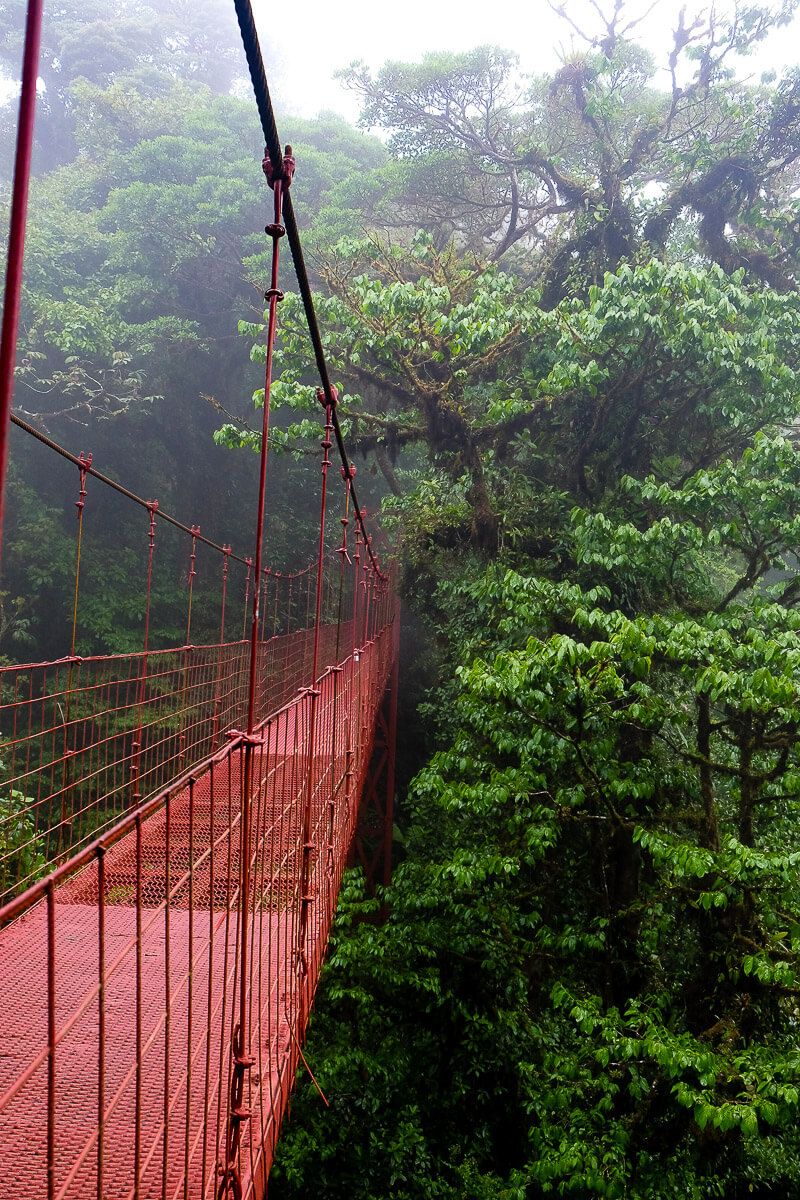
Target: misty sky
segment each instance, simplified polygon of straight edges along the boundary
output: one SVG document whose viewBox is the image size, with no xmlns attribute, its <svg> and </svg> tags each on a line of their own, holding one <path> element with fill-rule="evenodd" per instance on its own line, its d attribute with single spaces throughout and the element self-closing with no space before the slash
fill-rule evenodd
<svg viewBox="0 0 800 1200">
<path fill-rule="evenodd" d="M 333 76 L 335 70 L 361 58 L 375 69 L 388 59 L 412 61 L 429 51 L 467 49 L 490 42 L 516 51 L 524 71 L 548 70 L 558 63 L 559 52 L 571 50 L 571 32 L 543 0 L 465 0 L 405 0 L 400 4 L 369 0 L 302 0 L 302 4 L 282 11 L 270 0 L 253 0 L 265 54 L 272 62 L 280 108 L 310 117 L 326 107 L 355 120 L 359 110 L 355 100 Z M 742 74 L 793 65 L 800 59 L 800 17 L 787 29 L 780 30 L 752 57 L 739 66 Z M 643 41 L 665 62 L 670 43 L 670 32 L 681 5 L 673 0 L 659 0 L 639 31 Z M 567 0 L 568 10 L 580 23 L 590 21 L 590 0 Z M 646 11 L 648 0 L 638 0 L 629 6 L 631 13 Z M 703 6 L 688 2 L 689 13 Z"/>
</svg>

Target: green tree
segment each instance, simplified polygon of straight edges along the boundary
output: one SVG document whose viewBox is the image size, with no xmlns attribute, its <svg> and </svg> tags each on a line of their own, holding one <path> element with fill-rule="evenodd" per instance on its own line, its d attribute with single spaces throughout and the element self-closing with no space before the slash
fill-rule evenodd
<svg viewBox="0 0 800 1200">
<path fill-rule="evenodd" d="M 43 24 L 39 74 L 43 86 L 37 119 L 37 168 L 45 171 L 71 160 L 76 152 L 75 127 L 84 104 L 76 82 L 82 79 L 104 88 L 121 77 L 155 80 L 167 77 L 205 84 L 219 92 L 228 92 L 235 78 L 242 74 L 240 42 L 232 12 L 214 0 L 168 0 L 155 6 L 137 6 L 126 0 L 80 2 L 65 0 L 47 7 Z M 3 32 L 0 42 L 0 67 L 8 80 L 16 80 L 20 69 L 26 0 L 5 0 L 0 6 L 0 22 Z M 11 140 L 16 107 L 6 102 L 2 111 L 4 139 Z"/>
<path fill-rule="evenodd" d="M 416 779 L 386 926 L 363 922 L 371 907 L 351 884 L 309 1053 L 336 1118 L 326 1117 L 312 1088 L 302 1083 L 299 1128 L 290 1123 L 278 1161 L 279 1196 L 320 1189 L 333 1196 L 525 1196 L 694 1197 L 799 1194 L 800 1170 L 797 1117 L 800 1076 L 796 1031 L 800 938 L 800 771 L 800 623 L 794 578 L 767 590 L 731 585 L 730 557 L 748 559 L 752 537 L 778 563 L 797 552 L 797 519 L 784 503 L 800 481 L 800 455 L 785 438 L 761 436 L 739 461 L 694 473 L 680 488 L 623 478 L 624 489 L 641 505 L 638 524 L 575 509 L 569 538 L 580 573 L 614 581 L 593 588 L 492 567 L 473 583 L 442 585 L 441 610 L 450 612 L 449 640 L 460 640 L 462 658 L 451 738 Z M 649 610 L 630 617 L 618 605 L 632 577 Z M 695 616 L 674 605 L 676 576 L 692 596 Z M 758 512 L 757 530 L 729 518 L 733 511 Z M 779 466 L 784 504 L 772 493 Z"/>
<path fill-rule="evenodd" d="M 376 457 L 412 542 L 465 546 L 492 552 L 509 543 L 555 552 L 549 520 L 559 495 L 603 505 L 609 503 L 621 472 L 656 473 L 666 481 L 678 479 L 724 454 L 740 452 L 764 423 L 792 421 L 797 361 L 796 297 L 749 285 L 742 272 L 729 277 L 719 266 L 700 272 L 654 260 L 639 268 L 625 266 L 580 297 L 564 299 L 553 311 L 542 308 L 540 292 L 511 275 L 435 248 L 427 235 L 419 235 L 408 250 L 352 241 L 338 244 L 324 273 L 333 294 L 319 306 L 328 334 L 331 361 L 342 387 L 341 411 L 353 446 Z M 299 302 L 287 302 L 283 310 L 281 364 L 289 362 L 275 390 L 275 403 L 310 415 L 275 433 L 276 446 L 304 445 L 316 434 L 314 388 L 301 382 L 311 365 Z M 396 474 L 392 462 L 403 449 L 416 452 L 404 479 Z M 219 439 L 233 444 L 245 440 L 231 423 L 220 432 Z M 244 324 L 245 331 L 260 339 L 262 326 Z M 541 507 L 542 527 L 531 506 Z"/>
<path fill-rule="evenodd" d="M 387 896 L 389 920 L 381 929 L 359 920 L 371 910 L 350 893 L 309 1055 L 338 1117 L 331 1123 L 304 1084 L 298 1126 L 289 1125 L 276 1172 L 278 1194 L 427 1197 L 577 1195 L 643 1198 L 799 1194 L 800 1150 L 796 1133 L 800 1070 L 795 1034 L 800 942 L 798 804 L 800 721 L 796 503 L 800 458 L 791 436 L 797 421 L 797 298 L 715 268 L 652 263 L 607 275 L 602 285 L 545 311 L 533 290 L 491 271 L 488 284 L 508 296 L 488 378 L 466 368 L 472 388 L 443 371 L 441 392 L 479 442 L 500 531 L 491 562 L 474 535 L 474 506 L 460 438 L 437 448 L 422 422 L 414 435 L 429 455 L 418 483 L 390 505 L 409 562 L 405 586 L 438 627 L 444 679 L 427 707 L 440 747 L 411 788 L 402 862 Z M 474 364 L 493 353 L 480 318 L 495 319 L 484 301 L 466 316 L 460 342 L 452 324 L 458 306 L 423 281 L 395 289 L 402 296 L 391 325 L 392 284 L 363 278 L 348 285 L 362 299 L 351 324 L 361 333 L 372 318 L 388 323 L 365 348 L 389 379 L 436 356 L 408 333 L 408 313 L 442 321 L 448 350 L 474 336 Z M 406 412 L 418 422 L 425 405 L 407 400 Z"/>
<path fill-rule="evenodd" d="M 428 54 L 419 64 L 388 63 L 376 74 L 356 63 L 343 76 L 363 101 L 362 124 L 387 129 L 396 164 L 381 204 L 381 217 L 399 229 L 420 224 L 446 240 L 455 235 L 481 254 L 511 259 L 520 271 L 540 278 L 546 308 L 568 294 L 575 279 L 597 282 L 624 259 L 674 252 L 688 232 L 700 252 L 730 271 L 741 265 L 777 286 L 792 286 L 796 264 L 796 208 L 798 76 L 792 71 L 774 85 L 742 83 L 731 66 L 792 17 L 797 4 L 783 1 L 769 5 L 732 4 L 730 14 L 712 7 L 693 18 L 679 11 L 670 45 L 658 62 L 633 41 L 639 18 L 626 4 L 595 5 L 585 26 L 577 24 L 571 5 L 556 6 L 576 47 L 552 77 L 522 78 L 514 55 L 489 45 L 466 54 Z M 657 82 L 656 68 L 672 82 L 667 92 Z"/>
</svg>

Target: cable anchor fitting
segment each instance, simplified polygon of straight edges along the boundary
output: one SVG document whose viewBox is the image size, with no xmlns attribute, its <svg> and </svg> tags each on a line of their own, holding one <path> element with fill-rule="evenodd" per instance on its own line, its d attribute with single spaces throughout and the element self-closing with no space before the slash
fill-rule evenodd
<svg viewBox="0 0 800 1200">
<path fill-rule="evenodd" d="M 88 472 L 91 468 L 93 457 L 91 453 L 85 456 L 82 450 L 79 456 L 80 463 L 79 468 L 79 498 L 75 505 L 79 516 L 80 517 L 85 506 L 85 501 L 87 493 L 86 481 Z"/>
<path fill-rule="evenodd" d="M 334 385 L 329 385 L 329 391 L 321 387 L 317 389 L 316 394 L 317 400 L 323 408 L 331 407 L 332 409 L 336 408 L 338 401 L 338 390 Z"/>
<path fill-rule="evenodd" d="M 264 734 L 251 733 L 235 728 L 228 729 L 225 735 L 228 740 L 241 742 L 243 745 L 257 748 L 265 746 L 265 738 Z"/>
<path fill-rule="evenodd" d="M 290 186 L 296 169 L 296 162 L 291 145 L 286 144 L 283 159 L 279 171 L 275 171 L 268 147 L 265 147 L 265 153 L 262 163 L 262 169 L 266 177 L 269 186 L 274 189 L 276 179 L 281 181 L 283 190 L 287 190 Z"/>
</svg>

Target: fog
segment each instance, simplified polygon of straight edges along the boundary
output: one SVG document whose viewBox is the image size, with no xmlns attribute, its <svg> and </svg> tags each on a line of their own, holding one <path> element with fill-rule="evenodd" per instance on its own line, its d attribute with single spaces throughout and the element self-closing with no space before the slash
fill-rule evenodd
<svg viewBox="0 0 800 1200">
<path fill-rule="evenodd" d="M 375 70 L 387 60 L 412 61 L 429 52 L 464 51 L 483 44 L 495 44 L 518 53 L 522 71 L 532 73 L 553 69 L 563 57 L 582 46 L 576 34 L 565 35 L 565 23 L 545 0 L 497 0 L 491 5 L 489 21 L 486 6 L 452 0 L 432 4 L 424 0 L 409 0 L 401 6 L 376 4 L 368 0 L 347 0 L 334 6 L 322 0 L 306 0 L 301 15 L 276 15 L 275 6 L 264 0 L 257 0 L 255 7 L 263 47 L 276 73 L 276 90 L 286 109 L 308 117 L 328 108 L 356 121 L 359 107 L 357 100 L 334 75 L 354 60 L 362 60 Z M 739 76 L 758 78 L 762 72 L 791 67 L 797 60 L 800 43 L 800 17 L 759 47 L 753 55 L 734 63 Z M 658 0 L 636 27 L 636 38 L 650 48 L 663 68 L 664 82 L 667 86 L 666 58 L 680 7 L 674 0 Z M 581 28 L 594 31 L 602 29 L 590 0 L 568 0 L 564 10 Z M 641 11 L 644 6 L 636 4 L 631 11 Z"/>
</svg>

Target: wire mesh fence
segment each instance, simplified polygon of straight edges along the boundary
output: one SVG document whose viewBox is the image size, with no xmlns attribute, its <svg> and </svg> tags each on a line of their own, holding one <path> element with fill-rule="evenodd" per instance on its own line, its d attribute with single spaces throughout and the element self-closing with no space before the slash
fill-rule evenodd
<svg viewBox="0 0 800 1200">
<path fill-rule="evenodd" d="M 324 954 L 371 751 L 375 719 L 396 650 L 391 623 L 261 723 L 252 737 L 236 733 L 201 764 L 135 809 L 0 912 L 7 923 L 0 934 L 0 1131 L 0 1196 L 130 1198 L 215 1196 L 224 1170 L 232 1116 L 241 1115 L 240 1168 L 244 1196 L 261 1194 L 298 1061 L 300 1044 Z M 242 1006 L 246 1011 L 247 1043 L 237 1045 Z"/>
</svg>

